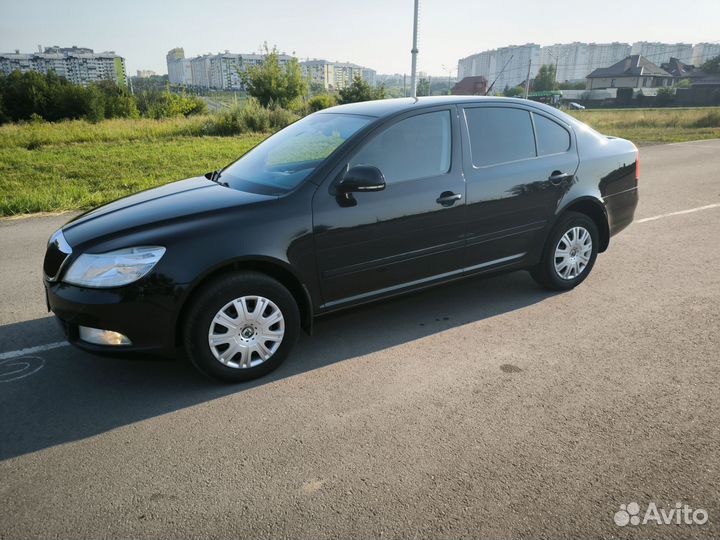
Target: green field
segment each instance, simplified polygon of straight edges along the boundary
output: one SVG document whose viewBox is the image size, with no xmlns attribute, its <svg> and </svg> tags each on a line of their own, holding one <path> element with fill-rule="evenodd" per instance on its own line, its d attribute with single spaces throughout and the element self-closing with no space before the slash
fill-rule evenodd
<svg viewBox="0 0 720 540">
<path fill-rule="evenodd" d="M 610 109 L 575 111 L 570 114 L 591 126 L 602 133 L 629 139 L 639 145 L 643 145 L 716 138 L 720 138 L 720 108 L 674 108 L 652 109 Z"/>
<path fill-rule="evenodd" d="M 90 208 L 128 194 L 175 180 L 203 174 L 225 165 L 240 156 L 268 135 L 254 133 L 228 137 L 202 136 L 208 117 L 192 117 L 170 120 L 109 120 L 95 124 L 81 121 L 0 126 L 0 216 L 12 216 L 40 212 L 53 212 Z M 573 112 L 575 116 L 603 133 L 628 138 L 639 144 L 648 144 L 712 138 L 720 138 L 720 108 L 693 109 L 593 110 Z"/>
</svg>

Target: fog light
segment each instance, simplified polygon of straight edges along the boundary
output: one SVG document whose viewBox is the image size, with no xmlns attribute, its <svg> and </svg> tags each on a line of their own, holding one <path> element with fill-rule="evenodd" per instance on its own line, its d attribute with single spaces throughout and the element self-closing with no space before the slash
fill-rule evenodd
<svg viewBox="0 0 720 540">
<path fill-rule="evenodd" d="M 131 341 L 124 335 L 115 331 L 105 330 L 81 326 L 79 326 L 79 336 L 81 340 L 89 343 L 101 345 L 111 345 L 115 346 L 120 345 L 132 345 Z"/>
</svg>

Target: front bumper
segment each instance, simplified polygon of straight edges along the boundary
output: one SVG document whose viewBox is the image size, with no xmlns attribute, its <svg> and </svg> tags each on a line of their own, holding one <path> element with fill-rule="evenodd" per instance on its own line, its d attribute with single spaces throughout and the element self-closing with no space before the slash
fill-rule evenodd
<svg viewBox="0 0 720 540">
<path fill-rule="evenodd" d="M 179 311 L 179 300 L 183 291 L 182 287 L 161 287 L 149 288 L 134 285 L 110 289 L 91 289 L 60 283 L 52 283 L 45 280 L 44 284 L 47 295 L 48 309 L 53 311 L 59 320 L 70 343 L 90 352 L 98 354 L 108 354 L 147 353 L 171 356 L 175 353 L 176 324 Z M 80 340 L 79 326 L 110 330 L 124 334 L 131 340 L 132 345 L 97 345 Z"/>
</svg>

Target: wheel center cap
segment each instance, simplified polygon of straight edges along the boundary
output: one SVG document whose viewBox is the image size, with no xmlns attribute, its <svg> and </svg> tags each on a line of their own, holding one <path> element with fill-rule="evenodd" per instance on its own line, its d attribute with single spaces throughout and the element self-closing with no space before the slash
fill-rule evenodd
<svg viewBox="0 0 720 540">
<path fill-rule="evenodd" d="M 254 336 L 255 332 L 254 328 L 250 327 L 251 326 L 246 326 L 241 330 L 240 334 L 242 338 L 248 339 L 252 338 Z"/>
</svg>

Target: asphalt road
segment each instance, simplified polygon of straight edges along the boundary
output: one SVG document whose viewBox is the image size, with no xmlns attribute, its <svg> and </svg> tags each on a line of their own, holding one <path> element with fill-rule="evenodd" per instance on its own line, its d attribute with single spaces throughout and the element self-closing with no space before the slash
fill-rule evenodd
<svg viewBox="0 0 720 540">
<path fill-rule="evenodd" d="M 634 224 L 613 240 L 587 280 L 574 291 L 555 295 L 539 289 L 525 272 L 462 282 L 321 320 L 314 337 L 302 337 L 295 355 L 274 374 L 254 383 L 234 387 L 212 385 L 183 363 L 95 357 L 64 346 L 7 360 L 8 352 L 60 341 L 61 337 L 45 310 L 39 275 L 45 240 L 68 216 L 0 221 L 0 435 L 0 537 L 304 537 L 630 537 L 720 537 L 720 180 L 720 140 L 642 148 L 641 203 Z M 671 510 L 677 501 L 708 513 L 707 524 L 615 526 L 613 515 L 629 502 Z M 665 214 L 708 206 L 715 206 L 684 214 Z"/>
</svg>

